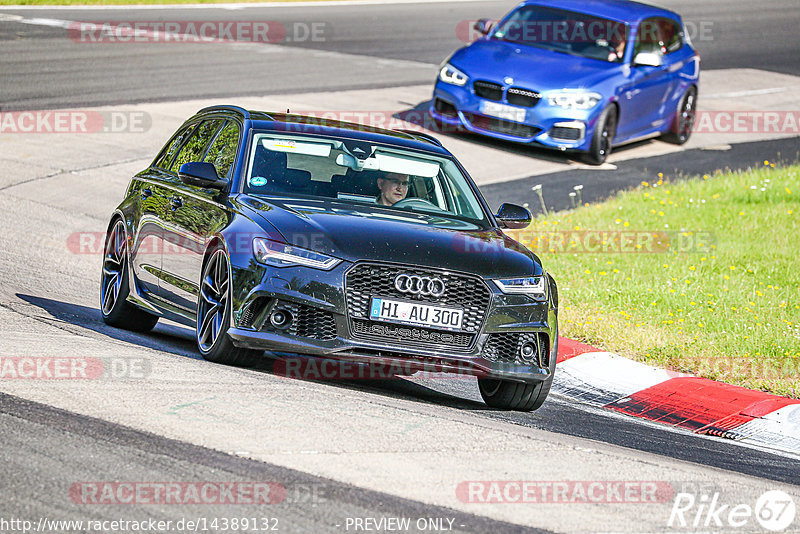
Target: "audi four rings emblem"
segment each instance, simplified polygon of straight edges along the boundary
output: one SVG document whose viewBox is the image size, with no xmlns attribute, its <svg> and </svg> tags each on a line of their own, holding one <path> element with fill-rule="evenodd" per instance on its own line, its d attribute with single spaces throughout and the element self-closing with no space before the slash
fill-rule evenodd
<svg viewBox="0 0 800 534">
<path fill-rule="evenodd" d="M 445 291 L 445 284 L 439 277 L 430 277 L 404 274 L 400 274 L 395 279 L 395 288 L 401 292 L 424 296 L 439 297 L 443 295 Z"/>
</svg>

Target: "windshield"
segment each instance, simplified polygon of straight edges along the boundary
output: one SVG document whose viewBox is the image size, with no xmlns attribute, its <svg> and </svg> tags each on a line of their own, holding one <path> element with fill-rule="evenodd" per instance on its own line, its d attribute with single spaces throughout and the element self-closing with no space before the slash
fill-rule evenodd
<svg viewBox="0 0 800 534">
<path fill-rule="evenodd" d="M 621 22 L 596 17 L 586 14 L 546 7 L 529 5 L 522 7 L 511 14 L 493 33 L 493 38 L 599 60 L 609 62 L 621 62 L 624 56 L 628 33 L 628 26 Z"/>
<path fill-rule="evenodd" d="M 466 178 L 452 160 L 382 145 L 374 145 L 357 140 L 310 137 L 270 133 L 257 133 L 253 139 L 247 176 L 243 192 L 254 195 L 324 198 L 383 209 L 419 212 L 475 222 L 485 221 L 486 217 L 476 196 Z"/>
</svg>

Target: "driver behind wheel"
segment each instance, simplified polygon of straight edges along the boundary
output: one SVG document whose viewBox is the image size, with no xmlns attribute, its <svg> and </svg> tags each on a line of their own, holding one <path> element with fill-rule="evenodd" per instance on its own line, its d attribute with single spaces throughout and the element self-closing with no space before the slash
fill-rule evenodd
<svg viewBox="0 0 800 534">
<path fill-rule="evenodd" d="M 377 179 L 377 185 L 380 191 L 376 201 L 380 205 L 391 206 L 407 197 L 410 179 L 408 175 L 397 173 L 386 173 L 384 177 Z"/>
</svg>

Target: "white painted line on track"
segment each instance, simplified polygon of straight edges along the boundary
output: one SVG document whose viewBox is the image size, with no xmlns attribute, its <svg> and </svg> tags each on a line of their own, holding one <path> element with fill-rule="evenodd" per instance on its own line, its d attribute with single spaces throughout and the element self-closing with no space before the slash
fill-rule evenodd
<svg viewBox="0 0 800 534">
<path fill-rule="evenodd" d="M 201 43 L 205 45 L 224 45 L 240 47 L 244 46 L 257 47 L 258 51 L 263 52 L 274 51 L 280 49 L 290 49 L 296 52 L 306 53 L 319 57 L 329 57 L 333 59 L 363 59 L 368 58 L 373 61 L 378 68 L 393 67 L 420 68 L 435 68 L 438 64 L 399 59 L 383 58 L 367 55 L 294 47 L 277 43 L 252 42 L 238 41 L 237 40 Z M 18 23 L 68 29 L 74 29 L 76 24 L 82 21 L 46 18 L 26 18 L 15 15 L 5 15 Z M 199 36 L 182 33 L 169 33 L 171 42 L 178 43 L 182 42 L 197 43 Z M 136 34 L 141 38 L 163 39 L 164 32 L 146 30 L 136 30 Z M 123 33 L 133 39 L 133 32 L 129 23 L 120 21 L 119 25 L 108 23 L 109 28 L 114 29 L 120 26 Z"/>
<path fill-rule="evenodd" d="M 53 27 L 58 27 L 66 29 L 69 29 L 71 23 L 73 25 L 73 21 L 45 18 L 31 18 L 27 19 L 20 16 L 16 22 L 26 24 Z"/>
<path fill-rule="evenodd" d="M 753 90 L 738 91 L 734 92 L 718 93 L 703 95 L 703 99 L 728 98 L 734 98 L 750 96 L 756 96 L 760 95 L 780 93 L 792 90 L 793 89 L 799 89 L 796 87 L 778 87 L 774 88 L 769 88 Z"/>
<path fill-rule="evenodd" d="M 0 6 L 0 9 L 21 10 L 162 10 L 171 9 L 175 10 L 190 9 L 220 9 L 235 10 L 249 8 L 276 8 L 346 6 L 409 4 L 451 3 L 451 0 L 323 0 L 319 1 L 285 2 L 270 2 L 206 4 L 168 4 L 148 5 L 144 4 L 122 5 L 39 5 L 35 6 L 21 5 Z M 459 2 L 479 2 L 487 0 L 459 0 Z"/>
</svg>

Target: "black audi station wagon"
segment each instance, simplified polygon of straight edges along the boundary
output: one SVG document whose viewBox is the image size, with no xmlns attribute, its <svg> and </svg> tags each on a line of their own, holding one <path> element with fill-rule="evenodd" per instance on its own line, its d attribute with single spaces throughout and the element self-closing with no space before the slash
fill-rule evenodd
<svg viewBox="0 0 800 534">
<path fill-rule="evenodd" d="M 528 411 L 538 408 L 548 395 L 555 370 L 558 337 L 556 284 L 536 255 L 503 233 L 503 228 L 524 228 L 532 217 L 523 207 L 504 203 L 494 215 L 462 166 L 436 139 L 421 133 L 389 130 L 289 114 L 249 111 L 233 106 L 216 106 L 203 109 L 183 124 L 146 169 L 134 176 L 108 227 L 101 282 L 101 311 L 106 324 L 147 332 L 162 318 L 194 327 L 198 351 L 210 362 L 247 366 L 267 351 L 423 371 L 476 375 L 481 395 L 491 407 Z"/>
</svg>

